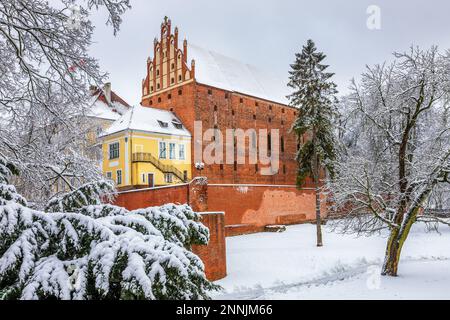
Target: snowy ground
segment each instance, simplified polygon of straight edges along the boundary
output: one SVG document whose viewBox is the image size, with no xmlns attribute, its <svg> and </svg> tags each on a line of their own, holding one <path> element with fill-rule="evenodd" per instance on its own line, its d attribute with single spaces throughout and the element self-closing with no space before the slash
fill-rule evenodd
<svg viewBox="0 0 450 320">
<path fill-rule="evenodd" d="M 224 287 L 224 291 L 213 297 L 217 299 L 450 299 L 450 227 L 441 227 L 440 234 L 426 232 L 424 225 L 416 225 L 413 229 L 403 251 L 398 278 L 379 277 L 379 273 L 384 253 L 386 240 L 384 236 L 377 236 L 357 238 L 351 235 L 342 235 L 330 232 L 329 228 L 324 227 L 324 248 L 315 248 L 315 225 L 290 226 L 285 233 L 265 233 L 227 238 L 227 260 L 228 276 L 217 283 Z"/>
</svg>

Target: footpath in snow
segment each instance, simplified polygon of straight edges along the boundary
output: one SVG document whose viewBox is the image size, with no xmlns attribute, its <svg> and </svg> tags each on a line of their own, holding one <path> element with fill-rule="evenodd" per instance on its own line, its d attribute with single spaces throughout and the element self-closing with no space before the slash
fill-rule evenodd
<svg viewBox="0 0 450 320">
<path fill-rule="evenodd" d="M 227 238 L 227 260 L 228 276 L 216 283 L 224 287 L 224 291 L 215 295 L 215 299 L 450 299 L 450 227 L 441 226 L 440 233 L 428 232 L 423 224 L 416 224 L 404 248 L 397 278 L 379 277 L 386 241 L 386 236 L 357 237 L 353 235 L 343 235 L 331 232 L 329 228 L 324 227 L 324 248 L 315 248 L 315 226 L 310 224 L 289 227 L 285 233 L 264 233 Z"/>
</svg>

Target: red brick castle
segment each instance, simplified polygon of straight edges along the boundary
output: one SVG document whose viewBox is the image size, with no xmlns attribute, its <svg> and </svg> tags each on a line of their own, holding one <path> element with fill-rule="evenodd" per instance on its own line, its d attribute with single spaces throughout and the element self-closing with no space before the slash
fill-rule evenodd
<svg viewBox="0 0 450 320">
<path fill-rule="evenodd" d="M 194 121 L 202 121 L 203 130 L 214 128 L 223 132 L 227 129 L 269 129 L 279 129 L 279 139 L 280 161 L 278 173 L 269 176 L 259 174 L 262 165 L 254 164 L 219 164 L 207 165 L 201 174 L 208 177 L 209 183 L 291 185 L 295 184 L 297 167 L 295 156 L 299 143 L 294 134 L 290 132 L 291 126 L 297 114 L 297 110 L 289 106 L 286 96 L 290 93 L 285 80 L 276 79 L 252 66 L 214 52 L 189 44 L 185 39 L 179 47 L 178 27 L 172 31 L 171 20 L 165 18 L 161 26 L 160 38 L 154 40 L 153 58 L 147 60 L 147 75 L 142 84 L 142 106 L 159 108 L 173 111 L 190 131 L 194 132 Z M 193 175 L 200 174 L 193 168 Z"/>
</svg>

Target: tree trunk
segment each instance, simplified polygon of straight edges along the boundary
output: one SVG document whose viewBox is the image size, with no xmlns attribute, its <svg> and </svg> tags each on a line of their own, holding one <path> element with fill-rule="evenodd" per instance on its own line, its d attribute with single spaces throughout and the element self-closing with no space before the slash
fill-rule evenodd
<svg viewBox="0 0 450 320">
<path fill-rule="evenodd" d="M 396 277 L 398 274 L 398 266 L 400 259 L 402 249 L 405 242 L 410 232 L 410 230 L 416 219 L 417 214 L 420 208 L 418 207 L 414 209 L 414 210 L 411 216 L 407 218 L 404 228 L 400 229 L 392 229 L 388 240 L 383 268 L 382 271 L 382 275 L 392 276 Z"/>
<path fill-rule="evenodd" d="M 321 220 L 321 205 L 320 192 L 320 188 L 317 182 L 316 183 L 316 219 L 317 239 L 317 247 L 322 247 L 323 245 L 322 235 Z"/>
<path fill-rule="evenodd" d="M 312 170 L 316 196 L 316 223 L 317 243 L 317 247 L 322 247 L 323 245 L 322 233 L 321 222 L 321 210 L 320 187 L 320 166 L 318 157 L 316 149 L 316 128 L 313 128 L 312 141 L 313 147 Z"/>
</svg>

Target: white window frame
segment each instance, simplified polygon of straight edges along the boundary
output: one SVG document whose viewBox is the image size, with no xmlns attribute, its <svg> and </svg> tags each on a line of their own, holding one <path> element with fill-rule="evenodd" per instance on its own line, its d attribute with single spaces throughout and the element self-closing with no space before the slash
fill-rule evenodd
<svg viewBox="0 0 450 320">
<path fill-rule="evenodd" d="M 158 158 L 161 159 L 167 159 L 167 143 L 164 141 L 159 141 L 158 147 L 159 145 L 158 154 L 159 154 Z M 162 149 L 163 148 L 161 148 L 163 144 L 164 148 L 164 154 Z"/>
<path fill-rule="evenodd" d="M 164 176 L 165 183 L 173 183 L 173 174 L 171 173 L 165 173 Z"/>
<path fill-rule="evenodd" d="M 116 183 L 117 185 L 121 185 L 123 184 L 123 180 L 122 171 L 121 169 L 119 170 L 117 170 L 116 173 Z M 120 180 L 119 182 L 119 178 L 120 176 Z"/>
<path fill-rule="evenodd" d="M 108 159 L 111 160 L 115 160 L 120 158 L 120 143 L 119 141 L 115 141 L 108 144 Z M 111 147 L 117 144 L 118 146 L 117 150 L 117 157 L 112 158 L 111 155 Z"/>
<path fill-rule="evenodd" d="M 184 144 L 179 144 L 178 149 L 179 156 L 179 160 L 186 160 L 186 149 Z"/>
<path fill-rule="evenodd" d="M 169 159 L 171 160 L 175 160 L 176 158 L 176 143 L 169 143 Z"/>
</svg>

